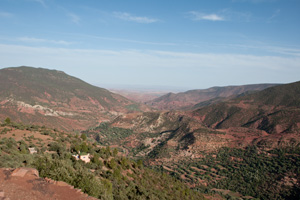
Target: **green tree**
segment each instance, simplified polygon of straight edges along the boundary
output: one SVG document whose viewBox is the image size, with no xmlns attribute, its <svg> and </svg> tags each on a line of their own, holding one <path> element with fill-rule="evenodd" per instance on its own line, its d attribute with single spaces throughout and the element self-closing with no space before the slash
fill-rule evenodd
<svg viewBox="0 0 300 200">
<path fill-rule="evenodd" d="M 78 144 L 76 144 L 74 148 L 74 149 L 78 154 L 80 152 L 81 148 L 82 147 Z"/>
<path fill-rule="evenodd" d="M 109 168 L 114 169 L 117 167 L 117 164 L 114 158 L 112 158 L 109 163 Z"/>
<path fill-rule="evenodd" d="M 118 151 L 116 147 L 113 151 L 113 156 L 116 157 L 118 153 Z"/>
<path fill-rule="evenodd" d="M 143 168 L 143 161 L 141 159 L 137 161 L 137 164 L 140 169 Z"/>
<path fill-rule="evenodd" d="M 10 124 L 11 123 L 11 119 L 8 117 L 4 120 L 5 124 Z"/>
<path fill-rule="evenodd" d="M 84 142 L 87 138 L 87 137 L 85 133 L 84 132 L 81 136 L 81 138 Z"/>
<path fill-rule="evenodd" d="M 20 147 L 19 147 L 22 154 L 27 154 L 28 152 L 25 144 L 21 144 Z"/>
<path fill-rule="evenodd" d="M 105 150 L 105 155 L 106 153 L 107 157 L 111 156 L 111 151 L 109 146 L 107 146 Z"/>
<path fill-rule="evenodd" d="M 99 155 L 100 154 L 95 153 L 92 158 L 91 161 L 96 164 L 99 165 L 100 164 Z"/>
<path fill-rule="evenodd" d="M 124 157 L 122 157 L 120 163 L 123 169 L 129 169 L 130 165 L 129 167 L 129 163 L 128 160 Z"/>
<path fill-rule="evenodd" d="M 81 145 L 81 151 L 86 153 L 90 150 L 89 149 L 86 143 L 84 141 Z"/>
</svg>

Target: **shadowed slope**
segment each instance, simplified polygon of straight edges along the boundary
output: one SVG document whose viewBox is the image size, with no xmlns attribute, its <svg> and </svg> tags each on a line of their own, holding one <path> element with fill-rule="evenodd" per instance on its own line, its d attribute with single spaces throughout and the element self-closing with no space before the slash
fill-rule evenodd
<svg viewBox="0 0 300 200">
<path fill-rule="evenodd" d="M 243 96 L 238 98 L 199 109 L 194 111 L 193 115 L 201 119 L 207 126 L 215 128 L 244 127 L 256 128 L 271 133 L 278 133 L 299 132 L 300 124 L 300 82 L 296 82 L 290 84 L 282 85 L 266 89 L 260 92 Z"/>
</svg>

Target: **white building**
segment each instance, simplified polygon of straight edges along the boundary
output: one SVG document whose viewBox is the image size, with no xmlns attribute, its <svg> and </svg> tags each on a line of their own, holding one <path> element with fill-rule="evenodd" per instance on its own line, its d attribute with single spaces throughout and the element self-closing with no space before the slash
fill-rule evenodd
<svg viewBox="0 0 300 200">
<path fill-rule="evenodd" d="M 89 154 L 80 153 L 82 154 L 77 155 L 79 154 L 73 155 L 71 156 L 75 157 L 76 160 L 81 160 L 85 162 L 85 163 L 89 163 L 90 161 L 90 154 L 88 153 Z"/>
<path fill-rule="evenodd" d="M 32 148 L 28 148 L 31 155 L 32 154 L 37 153 L 37 151 L 33 146 Z"/>
</svg>

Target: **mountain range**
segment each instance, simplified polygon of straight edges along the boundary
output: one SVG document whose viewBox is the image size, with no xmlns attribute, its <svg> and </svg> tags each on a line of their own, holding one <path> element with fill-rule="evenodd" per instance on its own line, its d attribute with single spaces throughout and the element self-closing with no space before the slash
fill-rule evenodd
<svg viewBox="0 0 300 200">
<path fill-rule="evenodd" d="M 102 155 L 103 167 L 99 168 L 96 164 L 81 166 L 93 169 L 95 173 L 91 175 L 89 170 L 84 171 L 92 177 L 101 177 L 100 185 L 108 183 L 106 179 L 110 181 L 116 191 L 111 191 L 109 195 L 115 195 L 119 198 L 126 193 L 127 197 L 139 195 L 150 198 L 152 194 L 159 196 L 159 188 L 155 188 L 155 177 L 162 177 L 152 172 L 145 174 L 145 169 L 137 168 L 133 161 L 130 165 L 123 163 L 124 158 L 111 156 L 113 152 L 96 149 L 102 147 L 119 149 L 120 153 L 130 159 L 143 161 L 146 166 L 154 169 L 159 172 L 164 172 L 184 182 L 193 191 L 171 187 L 163 195 L 177 191 L 183 196 L 197 196 L 201 198 L 205 192 L 207 198 L 220 199 L 240 198 L 245 199 L 257 198 L 262 199 L 299 199 L 300 189 L 300 175 L 296 168 L 300 163 L 300 82 L 285 84 L 262 84 L 238 86 L 217 87 L 201 90 L 194 90 L 176 94 L 170 93 L 149 101 L 144 104 L 135 102 L 103 88 L 96 87 L 60 71 L 22 66 L 0 69 L 0 119 L 5 122 L 0 129 L 1 144 L 0 159 L 8 160 L 8 147 L 21 150 L 25 140 L 26 145 L 39 147 L 44 151 L 47 145 L 48 150 L 56 149 L 58 154 L 52 157 L 44 153 L 41 158 L 67 167 L 68 173 L 77 173 L 77 164 L 69 158 L 71 151 L 84 148 L 86 139 L 91 153 Z M 74 182 L 76 177 L 68 178 L 64 169 L 60 168 L 63 181 L 84 187 L 80 182 Z M 147 192 L 144 186 L 148 184 L 144 178 L 139 179 L 135 177 L 148 177 L 150 173 L 154 178 L 151 182 L 151 193 Z M 18 152 L 17 156 L 20 162 L 17 167 L 33 162 L 25 159 Z M 44 168 L 43 161 L 32 165 Z M 56 173 L 46 175 L 60 180 Z M 30 137 L 25 137 L 26 132 L 38 129 L 30 133 Z M 164 184 L 159 182 L 160 187 L 168 187 Z M 39 135 L 35 142 L 30 140 Z M 57 130 L 72 132 L 66 134 Z M 132 189 L 127 192 L 125 185 Z M 169 176 L 161 175 L 170 181 Z M 6 135 L 13 139 L 6 140 Z M 113 165 L 111 159 L 117 160 Z M 34 124 L 29 127 L 23 124 Z M 1 148 L 6 151 L 1 153 Z M 95 188 L 89 188 L 92 192 Z"/>
<path fill-rule="evenodd" d="M 103 144 L 111 144 L 121 146 L 133 155 L 136 156 L 146 157 L 155 162 L 166 162 L 171 160 L 175 161 L 184 160 L 188 157 L 193 158 L 199 157 L 203 151 L 212 152 L 224 147 L 237 148 L 246 147 L 249 145 L 256 145 L 266 148 L 277 148 L 300 144 L 300 117 L 299 90 L 300 82 L 296 82 L 290 84 L 280 85 L 268 88 L 262 91 L 242 96 L 190 111 L 161 111 L 137 113 L 132 113 L 120 116 L 111 121 L 90 130 L 86 132 Z"/>
<path fill-rule="evenodd" d="M 161 110 L 169 110 L 174 109 L 172 110 L 185 109 L 192 108 L 192 109 L 206 105 L 208 105 L 214 102 L 222 101 L 228 99 L 236 97 L 241 94 L 264 90 L 264 89 L 278 85 L 279 84 L 254 84 L 252 85 L 232 86 L 218 87 L 214 87 L 206 89 L 191 90 L 184 92 L 177 93 L 177 94 L 173 93 L 169 93 L 157 98 L 150 101 L 146 102 L 146 104 L 151 106 L 154 108 Z"/>
<path fill-rule="evenodd" d="M 238 146 L 267 141 L 270 146 L 280 141 L 293 138 L 298 141 L 296 136 L 299 132 L 300 126 L 299 95 L 300 82 L 282 85 L 274 84 L 262 84 L 239 86 L 215 87 L 204 90 L 194 90 L 176 94 L 170 94 L 157 98 L 154 102 L 166 102 L 164 109 L 170 108 L 174 111 L 153 111 L 148 107 L 111 92 L 105 89 L 93 86 L 77 78 L 68 75 L 60 71 L 28 67 L 7 68 L 0 70 L 0 104 L 1 108 L 0 117 L 4 119 L 9 116 L 13 121 L 43 125 L 64 130 L 86 130 L 106 124 L 105 127 L 117 127 L 131 131 L 125 133 L 121 131 L 107 131 L 101 135 L 102 143 L 106 145 L 119 145 L 124 143 L 126 149 L 139 148 L 143 145 L 151 148 L 145 148 L 135 155 L 153 155 L 153 151 L 160 152 L 159 148 L 169 151 L 175 148 L 173 157 L 179 158 L 179 155 L 186 155 L 186 149 L 195 149 L 188 154 L 196 154 L 204 149 L 212 150 L 227 146 Z M 175 99 L 184 104 L 170 104 Z M 185 111 L 179 111 L 182 107 L 189 108 Z M 95 140 L 98 134 L 94 134 Z M 287 137 L 281 137 L 283 133 Z M 111 134 L 116 134 L 113 138 Z M 101 132 L 102 128 L 97 129 Z"/>
<path fill-rule="evenodd" d="M 249 127 L 265 131 L 268 133 L 290 133 L 292 132 L 299 133 L 300 123 L 300 82 L 293 83 L 272 87 L 256 93 L 243 96 L 195 110 L 193 112 L 194 116 L 198 116 L 204 124 L 210 127 L 219 129 L 233 127 Z"/>
</svg>

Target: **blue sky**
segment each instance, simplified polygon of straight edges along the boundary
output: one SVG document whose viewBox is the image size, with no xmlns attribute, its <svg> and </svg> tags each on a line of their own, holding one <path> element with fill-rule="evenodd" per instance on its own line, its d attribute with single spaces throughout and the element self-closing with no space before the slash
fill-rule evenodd
<svg viewBox="0 0 300 200">
<path fill-rule="evenodd" d="M 167 0 L 54 0 L 0 0 L 0 68 L 25 65 L 30 66 L 61 70 L 69 74 L 80 78 L 92 84 L 104 87 L 143 87 L 193 89 L 198 89 L 216 86 L 237 85 L 259 83 L 287 83 L 300 80 L 300 0 L 179 0 L 175 1 Z"/>
</svg>

